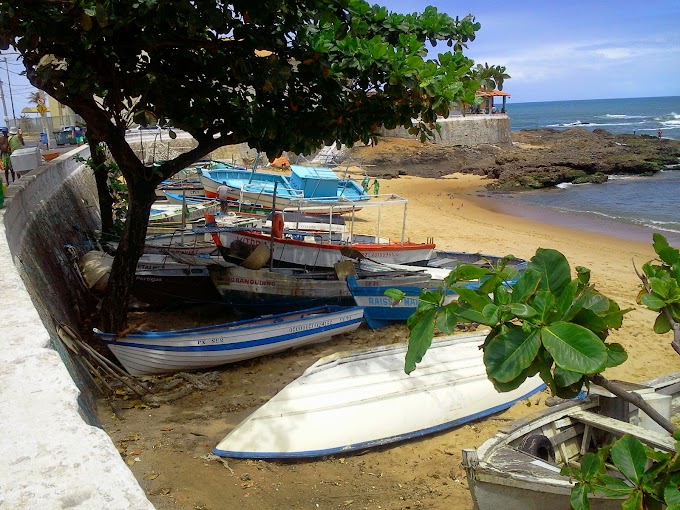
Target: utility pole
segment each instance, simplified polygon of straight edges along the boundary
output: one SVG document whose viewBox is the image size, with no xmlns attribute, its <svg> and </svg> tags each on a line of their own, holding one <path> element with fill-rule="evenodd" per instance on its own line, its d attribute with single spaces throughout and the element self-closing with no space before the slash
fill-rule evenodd
<svg viewBox="0 0 680 510">
<path fill-rule="evenodd" d="M 4 57 L 4 61 L 6 66 L 6 70 L 8 79 L 8 84 L 10 99 L 12 110 L 13 118 L 16 125 L 16 117 L 14 105 L 12 92 L 11 85 L 10 75 L 8 67 L 8 61 L 7 57 Z"/>
<path fill-rule="evenodd" d="M 5 124 L 7 127 L 9 119 L 5 100 L 3 83 L 1 79 L 0 82 L 0 99 L 2 102 L 3 109 L 4 113 L 4 118 Z"/>
</svg>

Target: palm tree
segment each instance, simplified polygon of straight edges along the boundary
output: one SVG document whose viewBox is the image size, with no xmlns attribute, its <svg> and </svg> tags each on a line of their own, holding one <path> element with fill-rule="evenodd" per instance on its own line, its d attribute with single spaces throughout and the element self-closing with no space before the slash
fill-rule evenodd
<svg viewBox="0 0 680 510">
<path fill-rule="evenodd" d="M 503 84 L 505 79 L 511 78 L 511 76 L 506 73 L 506 66 L 494 66 L 492 73 L 493 78 L 497 87 L 499 91 L 503 91 Z"/>
</svg>

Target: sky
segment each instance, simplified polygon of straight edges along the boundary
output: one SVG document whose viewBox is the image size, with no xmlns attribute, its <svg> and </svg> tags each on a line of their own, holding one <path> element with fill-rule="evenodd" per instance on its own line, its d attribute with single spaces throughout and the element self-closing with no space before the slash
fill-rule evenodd
<svg viewBox="0 0 680 510">
<path fill-rule="evenodd" d="M 477 63 L 506 66 L 510 78 L 504 82 L 504 91 L 511 94 L 509 103 L 566 100 L 667 96 L 680 96 L 680 0 L 647 0 L 643 1 L 619 0 L 523 0 L 507 1 L 368 0 L 386 6 L 392 11 L 406 13 L 424 10 L 429 4 L 455 18 L 473 14 L 482 26 L 475 40 L 469 43 L 465 54 Z M 12 118 L 12 100 L 17 118 L 22 108 L 29 105 L 27 96 L 36 90 L 20 73 L 24 68 L 10 49 L 0 55 L 0 77 L 8 114 Z M 447 51 L 445 44 L 432 49 L 430 56 L 435 59 L 439 49 Z"/>
</svg>

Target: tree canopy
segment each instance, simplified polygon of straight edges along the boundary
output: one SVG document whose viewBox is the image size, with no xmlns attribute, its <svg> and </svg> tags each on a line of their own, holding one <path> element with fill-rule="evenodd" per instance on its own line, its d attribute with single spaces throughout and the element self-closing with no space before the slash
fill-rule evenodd
<svg viewBox="0 0 680 510">
<path fill-rule="evenodd" d="M 244 142 L 273 158 L 284 150 L 307 154 L 325 144 L 373 141 L 379 127 L 405 126 L 423 139 L 433 135 L 437 114 L 446 116 L 454 103 L 471 103 L 479 84 L 470 74 L 473 63 L 462 52 L 480 27 L 472 15 L 455 19 L 428 6 L 422 13 L 402 15 L 360 0 L 277 0 L 256 6 L 249 2 L 134 0 L 23 0 L 19 2 L 0 2 L 0 48 L 14 47 L 21 54 L 29 81 L 72 109 L 86 121 L 90 141 L 105 142 L 129 187 L 129 215 L 113 266 L 105 308 L 115 310 L 101 326 L 118 331 L 124 323 L 129 290 L 142 248 L 155 187 L 162 181 L 220 146 Z M 140 160 L 125 139 L 125 131 L 135 119 L 154 118 L 190 132 L 199 145 L 174 159 L 149 166 Z M 428 45 L 446 43 L 450 50 L 428 59 Z"/>
</svg>

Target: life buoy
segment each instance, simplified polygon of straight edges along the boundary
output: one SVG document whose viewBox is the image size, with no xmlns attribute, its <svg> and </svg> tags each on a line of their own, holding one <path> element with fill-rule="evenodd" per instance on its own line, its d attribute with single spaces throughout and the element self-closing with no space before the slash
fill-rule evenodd
<svg viewBox="0 0 680 510">
<path fill-rule="evenodd" d="M 525 438 L 519 449 L 543 460 L 547 462 L 555 462 L 555 453 L 554 448 L 550 439 L 542 435 L 532 435 Z"/>
<path fill-rule="evenodd" d="M 283 213 L 279 212 L 274 212 L 272 218 L 272 236 L 279 239 L 283 237 L 284 227 L 284 220 Z"/>
</svg>

